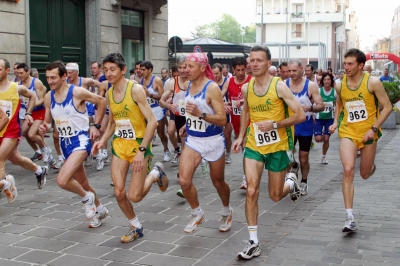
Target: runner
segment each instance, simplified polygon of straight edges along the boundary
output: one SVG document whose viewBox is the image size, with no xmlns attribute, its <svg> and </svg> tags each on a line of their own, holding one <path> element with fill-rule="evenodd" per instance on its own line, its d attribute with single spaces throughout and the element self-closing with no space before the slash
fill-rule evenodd
<svg viewBox="0 0 400 266">
<path fill-rule="evenodd" d="M 321 164 L 328 164 L 328 160 L 326 159 L 326 155 L 329 148 L 329 143 L 330 135 L 329 128 L 333 123 L 334 114 L 333 112 L 336 100 L 336 92 L 334 88 L 335 84 L 333 74 L 324 73 L 322 76 L 322 83 L 323 87 L 319 88 L 319 92 L 325 105 L 325 109 L 321 112 L 315 114 L 314 136 L 317 143 L 323 142 L 322 151 Z"/>
<path fill-rule="evenodd" d="M 91 78 L 89 78 L 79 77 L 79 67 L 77 63 L 67 63 L 66 67 L 67 71 L 67 78 L 66 80 L 67 84 L 74 85 L 76 86 L 85 88 L 89 90 L 90 87 L 98 87 L 100 86 L 100 82 Z"/>
<path fill-rule="evenodd" d="M 226 123 L 226 115 L 221 92 L 218 86 L 212 81 L 213 75 L 206 55 L 202 53 L 191 53 L 186 58 L 186 70 L 190 83 L 186 92 L 185 98 L 186 116 L 186 126 L 180 130 L 180 135 L 188 134 L 185 140 L 185 147 L 182 152 L 179 167 L 179 181 L 184 195 L 192 209 L 192 218 L 188 225 L 183 229 L 187 233 L 192 233 L 196 231 L 198 226 L 205 220 L 205 214 L 200 205 L 197 194 L 197 190 L 192 181 L 194 173 L 203 158 L 209 162 L 211 179 L 215 187 L 222 202 L 222 216 L 219 229 L 222 233 L 230 230 L 232 223 L 232 214 L 233 210 L 230 206 L 229 202 L 230 194 L 230 188 L 224 179 L 225 159 L 223 130 L 222 128 Z"/>
<path fill-rule="evenodd" d="M 288 71 L 291 77 L 285 80 L 286 84 L 291 90 L 294 96 L 300 103 L 306 115 L 306 120 L 303 122 L 295 125 L 294 141 L 294 145 L 299 141 L 299 160 L 302 179 L 300 185 L 301 191 L 301 195 L 308 195 L 308 190 L 307 179 L 310 168 L 309 159 L 309 153 L 311 146 L 314 131 L 313 130 L 313 112 L 319 112 L 324 110 L 324 104 L 318 90 L 317 84 L 308 80 L 307 78 L 303 77 L 304 69 L 300 60 L 296 59 L 291 59 L 288 63 Z M 297 174 L 298 170 L 298 163 L 296 162 L 292 167 L 291 171 Z"/>
<path fill-rule="evenodd" d="M 0 169 L 4 169 L 4 166 L 7 160 L 11 161 L 14 165 L 19 165 L 25 169 L 34 172 L 36 176 L 38 189 L 41 189 L 45 186 L 48 169 L 47 167 L 39 166 L 34 163 L 28 158 L 20 155 L 17 147 L 22 138 L 20 125 L 18 117 L 21 102 L 20 99 L 21 96 L 29 99 L 25 116 L 27 123 L 33 123 L 32 112 L 35 105 L 35 94 L 25 87 L 14 82 L 7 81 L 7 76 L 10 71 L 10 63 L 5 59 L 0 59 L 0 107 L 7 115 L 9 119 L 7 126 L 0 132 Z M 10 178 L 11 181 L 12 184 L 12 178 Z"/>
<path fill-rule="evenodd" d="M 96 139 L 99 135 L 100 123 L 105 112 L 106 104 L 105 99 L 88 91 L 86 88 L 68 84 L 67 81 L 67 69 L 61 61 L 55 61 L 46 66 L 46 78 L 51 90 L 45 97 L 46 114 L 44 123 L 40 126 L 39 131 L 43 135 L 51 128 L 51 124 L 53 117 L 55 122 L 55 128 L 59 133 L 61 150 L 65 161 L 57 176 L 57 183 L 60 188 L 71 192 L 80 196 L 85 207 L 85 212 L 87 219 L 91 219 L 89 226 L 91 228 L 99 227 L 102 223 L 101 221 L 107 216 L 108 211 L 100 202 L 94 190 L 90 185 L 84 168 L 83 163 L 90 153 L 91 149 L 91 143 L 90 139 Z M 86 101 L 97 105 L 99 112 L 95 124 L 89 124 L 88 114 L 86 108 Z"/>
<path fill-rule="evenodd" d="M 264 167 L 268 171 L 268 186 L 270 198 L 276 202 L 280 200 L 289 193 L 292 200 L 297 201 L 300 196 L 300 190 L 295 174 L 288 174 L 285 179 L 286 169 L 294 159 L 291 151 L 293 147 L 293 125 L 305 120 L 304 112 L 286 85 L 278 77 L 274 77 L 269 74 L 268 70 L 271 65 L 271 53 L 267 47 L 255 46 L 250 50 L 250 62 L 254 77 L 249 83 L 244 85 L 241 90 L 244 97 L 244 104 L 241 117 L 240 133 L 233 145 L 233 151 L 238 154 L 244 148 L 244 166 L 247 183 L 246 201 L 245 210 L 250 239 L 243 251 L 238 253 L 238 258 L 247 260 L 260 255 L 261 251 L 258 241 L 257 232 L 259 186 Z M 289 109 L 294 113 L 289 116 Z"/>
<path fill-rule="evenodd" d="M 330 128 L 330 133 L 334 133 L 337 127 L 340 140 L 339 152 L 344 172 L 342 182 L 342 187 L 344 203 L 346 211 L 346 219 L 344 227 L 342 229 L 343 232 L 353 232 L 357 230 L 357 225 L 354 218 L 353 211 L 354 185 L 354 171 L 357 154 L 357 150 L 361 149 L 360 170 L 360 174 L 363 179 L 367 179 L 374 174 L 376 167 L 374 163 L 377 147 L 378 139 L 382 136 L 381 126 L 387 118 L 392 110 L 392 106 L 380 80 L 372 76 L 368 73 L 363 73 L 363 68 L 366 61 L 366 57 L 364 53 L 357 49 L 349 49 L 344 56 L 344 66 L 346 73 L 341 84 L 337 84 L 335 87 L 337 94 L 335 115 L 333 124 Z M 384 107 L 379 115 L 378 103 Z"/>
<path fill-rule="evenodd" d="M 311 64 L 309 64 L 305 66 L 305 75 L 307 79 L 313 82 L 318 85 L 321 81 L 322 80 L 321 76 L 314 74 L 314 66 Z"/>
<path fill-rule="evenodd" d="M 140 66 L 143 61 L 137 61 L 135 64 L 135 73 L 130 79 L 135 81 L 140 84 L 142 79 L 143 79 L 143 73 L 140 67 Z"/>
<path fill-rule="evenodd" d="M 157 182 L 161 191 L 165 191 L 168 186 L 168 180 L 163 170 L 163 165 L 157 162 L 149 174 L 146 176 L 153 155 L 151 149 L 151 141 L 152 135 L 157 126 L 157 121 L 150 107 L 146 101 L 146 95 L 142 87 L 135 82 L 124 78 L 126 71 L 126 64 L 124 59 L 120 53 L 113 53 L 107 55 L 103 60 L 103 70 L 109 82 L 113 85 L 107 92 L 107 100 L 111 113 L 106 131 L 101 139 L 93 145 L 92 153 L 96 153 L 112 135 L 113 136 L 112 147 L 113 158 L 111 164 L 111 174 L 114 185 L 114 192 L 119 206 L 129 221 L 130 227 L 128 233 L 121 238 L 121 242 L 126 243 L 143 236 L 143 227 L 140 223 L 133 209 L 132 201 L 136 203 L 142 200 L 148 192 L 154 182 Z M 128 192 L 128 196 L 125 187 L 126 179 L 130 165 L 132 163 L 132 172 Z"/>
<path fill-rule="evenodd" d="M 290 75 L 288 69 L 288 64 L 287 62 L 283 62 L 279 65 L 278 69 L 279 67 L 279 73 L 282 80 L 284 81 L 290 77 Z"/>
<path fill-rule="evenodd" d="M 164 92 L 164 87 L 160 78 L 152 74 L 153 70 L 153 64 L 149 61 L 143 61 L 140 65 L 141 72 L 143 73 L 143 78 L 140 84 L 146 88 L 145 93 L 146 91 L 147 100 L 155 116 L 158 123 L 157 129 L 157 133 L 161 141 L 164 148 L 164 162 L 167 162 L 171 160 L 171 155 L 168 146 L 168 139 L 165 133 L 165 126 L 167 125 L 166 110 L 159 105 L 159 101 L 161 97 Z"/>
</svg>

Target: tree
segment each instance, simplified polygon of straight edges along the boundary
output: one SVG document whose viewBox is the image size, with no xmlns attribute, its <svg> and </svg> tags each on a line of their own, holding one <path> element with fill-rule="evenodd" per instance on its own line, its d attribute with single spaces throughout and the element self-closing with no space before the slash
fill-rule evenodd
<svg viewBox="0 0 400 266">
<path fill-rule="evenodd" d="M 216 21 L 212 23 L 201 25 L 196 27 L 196 32 L 191 32 L 192 37 L 194 38 L 209 37 L 216 38 L 230 42 L 236 43 L 251 42 L 255 42 L 256 38 L 256 28 L 254 24 L 247 26 L 241 26 L 237 20 L 231 15 L 224 13 L 221 18 Z"/>
</svg>

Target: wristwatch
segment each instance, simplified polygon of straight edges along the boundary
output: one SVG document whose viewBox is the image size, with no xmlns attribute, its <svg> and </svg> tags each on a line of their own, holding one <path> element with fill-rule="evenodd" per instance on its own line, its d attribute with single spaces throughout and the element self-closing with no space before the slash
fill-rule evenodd
<svg viewBox="0 0 400 266">
<path fill-rule="evenodd" d="M 99 130 L 101 128 L 101 124 L 99 124 L 91 123 L 90 126 L 93 126 Z"/>
<path fill-rule="evenodd" d="M 373 126 L 371 129 L 373 130 L 373 132 L 377 133 L 378 132 L 378 128 Z"/>
<path fill-rule="evenodd" d="M 276 129 L 278 128 L 277 123 L 278 122 L 273 121 L 273 128 Z"/>
<path fill-rule="evenodd" d="M 139 151 L 144 152 L 148 151 L 146 150 L 148 149 L 142 146 L 140 146 L 139 149 Z"/>
<path fill-rule="evenodd" d="M 204 119 L 206 117 L 206 113 L 202 113 L 202 115 L 198 118 L 200 119 Z"/>
</svg>

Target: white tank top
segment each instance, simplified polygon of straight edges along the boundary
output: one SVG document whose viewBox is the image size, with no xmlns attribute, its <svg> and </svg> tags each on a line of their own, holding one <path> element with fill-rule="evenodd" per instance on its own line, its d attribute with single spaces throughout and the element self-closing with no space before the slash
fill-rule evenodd
<svg viewBox="0 0 400 266">
<path fill-rule="evenodd" d="M 155 91 L 153 87 L 153 82 L 155 78 L 155 76 L 153 75 L 150 81 L 148 86 L 146 86 L 149 93 L 155 95 L 159 95 L 158 91 Z M 155 107 L 159 106 L 159 104 L 158 100 L 152 99 L 154 98 L 147 97 L 147 100 L 151 108 L 155 108 Z M 144 85 L 144 78 L 142 78 L 141 83 L 141 85 Z"/>
</svg>

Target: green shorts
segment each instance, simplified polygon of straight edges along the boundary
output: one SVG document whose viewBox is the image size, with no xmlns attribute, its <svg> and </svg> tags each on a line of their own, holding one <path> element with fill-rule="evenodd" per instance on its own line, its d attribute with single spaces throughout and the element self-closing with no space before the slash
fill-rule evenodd
<svg viewBox="0 0 400 266">
<path fill-rule="evenodd" d="M 372 140 L 366 141 L 368 142 L 363 142 L 362 140 L 358 140 L 347 137 L 346 138 L 352 141 L 357 147 L 359 149 L 363 148 L 366 145 L 370 145 L 378 141 L 378 139 Z"/>
<path fill-rule="evenodd" d="M 245 150 L 244 154 L 244 158 L 246 158 L 258 161 L 264 163 L 266 169 L 272 172 L 280 172 L 285 170 L 290 164 L 294 162 L 293 155 L 294 154 L 290 151 L 278 151 L 273 153 L 267 154 L 262 154 L 257 151 L 251 149 L 246 147 Z"/>
</svg>

